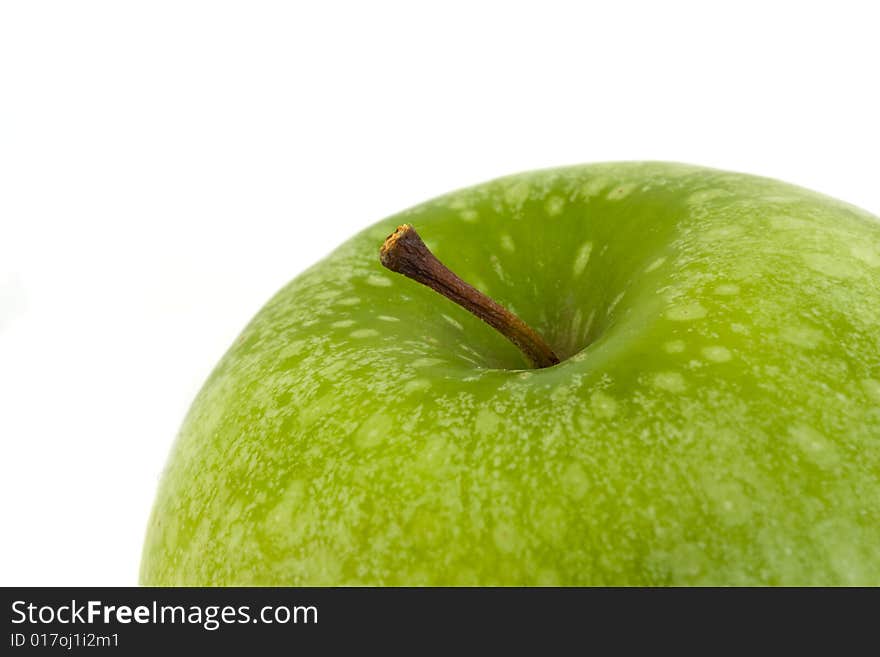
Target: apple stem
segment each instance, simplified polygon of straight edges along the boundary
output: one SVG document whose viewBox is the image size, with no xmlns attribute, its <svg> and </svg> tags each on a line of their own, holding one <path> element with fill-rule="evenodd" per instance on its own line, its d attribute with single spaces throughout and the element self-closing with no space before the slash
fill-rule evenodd
<svg viewBox="0 0 880 657">
<path fill-rule="evenodd" d="M 539 334 L 514 314 L 460 278 L 434 256 L 411 225 L 405 224 L 398 227 L 385 241 L 380 250 L 380 263 L 390 270 L 403 275 L 434 290 L 467 310 L 497 330 L 521 350 L 528 361 L 536 368 L 548 367 L 560 363 L 559 359 Z"/>
</svg>

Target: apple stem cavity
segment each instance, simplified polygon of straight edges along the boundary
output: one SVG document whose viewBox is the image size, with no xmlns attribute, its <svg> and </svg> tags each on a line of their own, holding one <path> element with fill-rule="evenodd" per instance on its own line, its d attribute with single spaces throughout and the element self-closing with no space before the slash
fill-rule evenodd
<svg viewBox="0 0 880 657">
<path fill-rule="evenodd" d="M 543 368 L 558 364 L 560 360 L 540 335 L 517 316 L 486 295 L 464 281 L 437 259 L 424 243 L 414 228 L 407 223 L 398 227 L 385 241 L 380 250 L 380 263 L 388 269 L 403 275 L 434 290 L 467 310 L 494 328 L 519 348 L 534 368 Z"/>
</svg>

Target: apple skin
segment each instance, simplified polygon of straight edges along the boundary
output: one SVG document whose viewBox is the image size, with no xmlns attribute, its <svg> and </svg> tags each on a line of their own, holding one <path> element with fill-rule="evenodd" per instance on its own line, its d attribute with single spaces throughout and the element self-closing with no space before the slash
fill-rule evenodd
<svg viewBox="0 0 880 657">
<path fill-rule="evenodd" d="M 515 175 L 449 194 L 380 222 L 356 236 L 281 290 L 246 327 L 198 393 L 171 453 L 149 523 L 139 579 L 152 585 L 880 585 L 880 222 L 855 207 L 779 181 L 678 164 L 648 162 L 587 165 Z M 434 253 L 460 276 L 511 309 L 547 338 L 564 362 L 544 370 L 529 370 L 517 350 L 491 328 L 434 292 L 379 266 L 378 247 L 400 223 L 413 223 Z"/>
</svg>

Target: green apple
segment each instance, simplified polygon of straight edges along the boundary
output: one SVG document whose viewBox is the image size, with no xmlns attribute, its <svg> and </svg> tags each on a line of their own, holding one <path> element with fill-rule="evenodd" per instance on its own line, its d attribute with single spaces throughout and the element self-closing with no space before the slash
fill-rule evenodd
<svg viewBox="0 0 880 657">
<path fill-rule="evenodd" d="M 779 181 L 678 164 L 612 163 L 524 173 L 452 193 L 384 220 L 360 233 L 281 290 L 245 328 L 198 394 L 173 448 L 149 523 L 140 577 L 146 585 L 880 585 L 880 221 L 855 207 Z M 402 223 L 412 224 L 449 269 L 517 315 L 543 337 L 562 362 L 538 370 L 498 331 L 432 290 L 382 268 L 377 252 L 384 239 Z"/>
</svg>

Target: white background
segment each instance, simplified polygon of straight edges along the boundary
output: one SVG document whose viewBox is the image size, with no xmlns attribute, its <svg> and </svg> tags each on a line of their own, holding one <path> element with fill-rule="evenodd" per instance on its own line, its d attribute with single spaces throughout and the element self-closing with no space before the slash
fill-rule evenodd
<svg viewBox="0 0 880 657">
<path fill-rule="evenodd" d="M 0 526 L 0 585 L 127 585 L 136 583 L 141 543 L 158 476 L 182 417 L 204 378 L 246 322 L 279 287 L 363 226 L 439 193 L 519 170 L 579 162 L 625 159 L 677 160 L 767 175 L 812 187 L 880 214 L 880 44 L 873 2 L 514 2 L 159 2 L 8 2 L 0 4 Z"/>
</svg>

